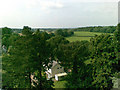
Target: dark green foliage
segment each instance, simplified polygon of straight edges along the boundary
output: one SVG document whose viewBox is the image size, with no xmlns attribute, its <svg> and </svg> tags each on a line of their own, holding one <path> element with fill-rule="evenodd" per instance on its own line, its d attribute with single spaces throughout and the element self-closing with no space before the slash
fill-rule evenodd
<svg viewBox="0 0 120 90">
<path fill-rule="evenodd" d="M 24 67 L 22 66 L 24 65 L 20 66 L 21 64 L 21 62 L 19 66 L 17 63 L 18 66 L 19 67 L 15 67 L 15 65 L 14 65 L 14 68 L 12 63 L 11 65 L 11 63 L 12 59 L 9 57 L 8 56 L 7 60 L 5 60 L 6 56 L 4 56 L 3 58 L 4 62 L 3 60 L 3 65 L 4 69 L 3 67 L 2 81 L 2 86 L 4 89 L 11 88 L 29 88 L 30 83 L 29 85 L 28 73 L 26 71 L 26 73 L 22 70 L 24 69 L 20 67 Z M 13 63 L 16 64 L 15 62 Z"/>
<path fill-rule="evenodd" d="M 114 42 L 116 46 L 118 52 L 120 52 L 120 22 L 117 26 L 116 31 L 114 33 Z"/>
<path fill-rule="evenodd" d="M 95 32 L 99 32 L 108 33 L 112 33 L 116 30 L 116 26 L 96 26 L 92 27 L 85 27 L 74 29 L 72 30 L 79 31 L 84 31 Z"/>
<path fill-rule="evenodd" d="M 5 45 L 7 49 L 8 49 L 8 48 L 10 45 L 10 40 L 9 39 L 12 34 L 12 29 L 5 27 L 6 28 L 2 28 L 2 45 Z"/>
<path fill-rule="evenodd" d="M 91 66 L 86 65 L 86 64 L 83 62 L 89 58 L 90 57 L 88 57 L 90 53 L 89 54 L 88 47 L 87 45 L 90 44 L 86 41 L 82 41 L 80 42 L 74 42 L 66 44 L 62 44 L 60 45 L 58 50 L 57 55 L 58 61 L 59 59 L 61 63 L 60 64 L 66 68 L 64 69 L 71 69 L 72 71 L 71 73 L 67 75 L 67 79 L 66 79 L 68 83 L 67 84 L 66 86 L 69 88 L 86 88 L 91 86 L 92 80 L 92 76 L 91 78 L 92 73 L 92 69 Z"/>
<path fill-rule="evenodd" d="M 17 38 L 12 45 L 12 46 L 9 51 L 9 53 L 4 56 L 3 57 L 3 64 L 4 68 L 3 69 L 5 73 L 3 75 L 3 88 L 33 88 L 31 78 L 31 74 L 32 76 L 34 72 L 38 71 L 38 74 L 35 76 L 37 80 L 38 81 L 34 82 L 35 88 L 44 88 L 49 87 L 47 88 L 52 88 L 53 82 L 51 80 L 49 81 L 48 82 L 44 74 L 43 76 L 42 73 L 43 72 L 45 71 L 45 68 L 48 64 L 49 63 L 50 51 L 48 51 L 48 45 L 46 41 L 48 39 L 47 34 L 48 33 L 40 33 L 38 30 L 37 32 L 33 34 L 28 27 L 24 27 L 22 35 Z M 46 66 L 43 66 L 44 65 Z"/>
<path fill-rule="evenodd" d="M 19 35 L 12 32 L 13 30 L 9 28 L 5 27 L 6 28 L 2 28 L 2 45 L 4 45 L 8 51 L 10 47 L 14 42 L 15 41 L 16 41 L 19 36 Z"/>
<path fill-rule="evenodd" d="M 55 31 L 55 35 L 60 35 L 66 37 L 71 36 L 75 33 L 74 32 L 69 30 L 64 30 L 60 29 Z"/>
<path fill-rule="evenodd" d="M 52 59 L 53 57 L 56 58 L 56 53 L 58 49 L 59 45 L 64 44 L 66 44 L 70 42 L 67 40 L 62 36 L 53 36 L 55 37 L 51 37 L 48 41 L 48 46 L 51 47 L 47 50 L 50 50 L 52 53 L 51 54 Z"/>
<path fill-rule="evenodd" d="M 103 34 L 105 35 L 95 36 L 95 37 L 91 39 L 91 42 L 90 40 L 92 47 L 91 45 L 90 51 L 91 49 L 91 62 L 92 60 L 91 64 L 93 65 L 93 77 L 94 81 L 93 82 L 93 86 L 97 87 L 98 88 L 110 88 L 108 89 L 112 88 L 113 84 L 112 85 L 112 80 L 111 78 L 116 71 L 115 67 L 112 65 L 117 63 L 116 57 L 115 48 L 113 44 L 113 38 L 112 36 L 108 34 Z"/>
<path fill-rule="evenodd" d="M 2 45 L 5 45 L 8 50 L 9 45 L 10 47 L 10 43 L 9 39 L 11 35 L 7 34 L 7 35 L 2 36 Z"/>
<path fill-rule="evenodd" d="M 12 34 L 12 29 L 5 27 L 3 28 L 2 29 L 2 35 L 8 34 Z"/>
<path fill-rule="evenodd" d="M 31 35 L 32 33 L 31 28 L 27 26 L 24 26 L 22 32 L 23 35 Z"/>
<path fill-rule="evenodd" d="M 118 62 L 117 64 L 114 64 L 114 67 L 118 70 L 116 71 L 120 72 L 120 22 L 117 26 L 116 31 L 114 33 L 113 41 L 114 39 L 113 43 L 115 48 L 115 51 Z"/>
<path fill-rule="evenodd" d="M 67 72 L 69 68 L 73 72 L 69 72 L 65 78 L 66 82 L 67 80 L 66 87 L 71 88 L 92 88 L 105 89 L 103 88 L 111 89 L 113 85 L 111 77 L 115 76 L 116 72 L 118 73 L 120 71 L 119 60 L 120 45 L 119 40 L 120 42 L 120 24 L 118 24 L 117 27 L 116 32 L 114 26 L 96 27 L 91 27 L 79 28 L 75 30 L 81 31 L 100 32 L 105 32 L 109 33 L 114 32 L 113 36 L 109 34 L 95 35 L 95 37 L 91 38 L 90 42 L 86 41 L 74 42 L 70 42 L 63 37 L 71 36 L 75 33 L 66 29 L 62 30 L 60 30 L 60 29 L 55 32 L 55 36 L 54 34 L 49 34 L 45 32 L 41 32 L 38 30 L 34 32 L 32 32 L 31 28 L 27 26 L 24 26 L 21 36 L 12 32 L 12 30 L 8 28 L 3 28 L 3 34 L 2 38 L 3 40 L 3 44 L 8 48 L 7 53 L 3 54 L 3 59 L 2 57 L 3 63 L 2 62 L 3 68 L 3 88 L 26 88 L 39 89 L 52 88 L 53 84 L 53 80 L 46 80 L 46 77 L 44 72 L 46 71 L 46 67 L 50 68 L 52 66 L 48 66 L 48 63 L 54 61 L 52 60 L 57 60 L 64 68 L 66 72 Z M 31 74 L 32 76 L 33 74 L 37 81 L 31 81 Z M 84 63 L 89 60 L 89 63 Z M 34 84 L 34 86 L 31 85 Z"/>
<path fill-rule="evenodd" d="M 12 46 L 19 37 L 19 35 L 14 33 L 9 37 L 8 42 L 9 40 L 9 46 Z M 9 48 L 8 47 L 8 49 L 9 49 Z"/>
<path fill-rule="evenodd" d="M 90 65 L 86 65 L 83 63 L 82 62 L 79 66 L 80 68 L 78 70 L 78 74 L 74 74 L 73 72 L 68 74 L 66 77 L 66 82 L 67 80 L 66 87 L 69 88 L 92 88 L 93 87 L 92 84 L 93 79 L 92 76 L 92 66 Z M 75 78 L 76 76 L 76 80 Z"/>
<path fill-rule="evenodd" d="M 12 46 L 9 51 L 9 54 L 5 56 L 9 58 L 7 59 L 6 63 L 3 57 L 3 63 L 4 67 L 5 67 L 7 68 L 2 70 L 5 70 L 5 75 L 8 75 L 9 76 L 8 80 L 12 78 L 15 78 L 11 81 L 7 81 L 10 83 L 8 84 L 15 83 L 12 87 L 8 87 L 8 86 L 5 88 L 26 88 L 24 87 L 28 88 L 31 87 L 30 78 L 30 73 L 32 73 L 32 69 L 34 68 L 31 68 L 32 65 L 30 53 L 31 53 L 31 46 L 30 42 L 31 38 L 29 36 L 29 39 L 26 33 L 26 36 L 22 36 L 18 38 L 17 39 Z M 5 78 L 2 80 L 6 80 Z M 9 64 L 10 66 L 10 67 L 8 66 Z M 9 72 L 11 73 L 8 73 Z"/>
</svg>

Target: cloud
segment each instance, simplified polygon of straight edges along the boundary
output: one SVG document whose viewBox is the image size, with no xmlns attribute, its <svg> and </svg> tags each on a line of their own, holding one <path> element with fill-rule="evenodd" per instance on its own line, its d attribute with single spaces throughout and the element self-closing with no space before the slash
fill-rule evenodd
<svg viewBox="0 0 120 90">
<path fill-rule="evenodd" d="M 49 9 L 54 9 L 63 8 L 64 4 L 63 6 L 63 2 L 62 4 L 61 2 L 57 0 L 56 1 L 50 0 L 52 1 L 48 0 L 50 1 L 46 0 L 25 0 L 26 2 L 25 3 L 27 8 L 34 8 L 38 7 L 44 10 Z"/>
<path fill-rule="evenodd" d="M 71 2 L 116 2 L 120 1 L 120 0 L 69 0 L 70 3 Z M 67 0 L 63 0 L 67 2 L 69 2 Z"/>
<path fill-rule="evenodd" d="M 101 2 L 99 3 L 95 2 L 93 3 L 87 3 L 86 2 L 87 6 L 83 8 L 84 13 L 85 12 L 98 13 L 104 13 L 102 12 L 107 13 L 111 13 L 116 12 L 118 8 L 117 3 L 118 2 L 109 3 L 111 2 L 107 3 Z"/>
<path fill-rule="evenodd" d="M 68 26 L 70 27 L 78 25 L 97 24 L 102 23 L 106 25 L 110 23 L 112 23 L 115 24 L 117 20 L 116 18 L 117 14 L 117 3 L 114 4 L 110 3 L 112 4 L 105 3 L 104 2 L 113 2 L 118 0 L 105 0 L 82 0 L 1 0 L 0 5 L 0 26 L 10 26 L 15 27 L 13 26 L 19 27 L 25 25 L 36 26 L 36 25 L 40 26 L 44 26 L 48 27 L 52 26 L 59 27 L 62 25 L 63 26 Z M 99 2 L 102 2 L 104 3 L 99 5 Z M 97 2 L 98 4 L 96 4 L 94 3 Z M 86 3 L 81 3 L 84 2 Z M 108 21 L 109 23 L 107 23 Z M 101 18 L 98 18 L 99 17 Z M 105 19 L 106 18 L 108 19 Z"/>
<path fill-rule="evenodd" d="M 48 9 L 55 8 L 53 9 L 58 8 L 63 8 L 63 4 L 59 2 L 51 1 L 42 1 L 44 2 L 40 2 L 40 4 L 42 9 Z"/>
</svg>

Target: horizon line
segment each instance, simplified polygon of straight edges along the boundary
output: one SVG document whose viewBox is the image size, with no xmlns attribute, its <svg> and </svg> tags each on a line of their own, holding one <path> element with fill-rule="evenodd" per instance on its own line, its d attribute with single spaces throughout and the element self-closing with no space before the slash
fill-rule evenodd
<svg viewBox="0 0 120 90">
<path fill-rule="evenodd" d="M 26 25 L 24 25 L 30 27 L 31 29 L 38 28 L 49 28 L 47 29 L 51 28 L 55 29 L 56 28 L 76 28 L 89 27 L 95 27 L 102 26 L 100 27 L 107 26 L 118 26 L 116 25 L 91 25 L 83 26 L 71 27 L 33 27 Z M 22 28 L 20 27 L 13 27 L 3 26 L 5 27 L 0 27 L 0 28 L 9 27 L 7 28 L 17 29 L 20 28 L 18 29 L 22 29 L 24 26 Z"/>
</svg>

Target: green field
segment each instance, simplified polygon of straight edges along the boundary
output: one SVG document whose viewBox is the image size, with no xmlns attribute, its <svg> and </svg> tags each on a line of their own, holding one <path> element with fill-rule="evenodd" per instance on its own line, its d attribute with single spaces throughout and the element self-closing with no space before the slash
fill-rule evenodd
<svg viewBox="0 0 120 90">
<path fill-rule="evenodd" d="M 95 32 L 89 32 L 81 31 L 78 31 L 74 32 L 74 35 L 70 37 L 67 37 L 65 38 L 71 42 L 75 41 L 88 40 L 89 41 L 92 36 L 93 38 L 93 36 L 102 34 L 103 33 Z"/>
<path fill-rule="evenodd" d="M 67 81 L 55 81 L 54 84 L 55 85 L 54 88 L 65 88 L 65 83 L 66 85 Z"/>
</svg>

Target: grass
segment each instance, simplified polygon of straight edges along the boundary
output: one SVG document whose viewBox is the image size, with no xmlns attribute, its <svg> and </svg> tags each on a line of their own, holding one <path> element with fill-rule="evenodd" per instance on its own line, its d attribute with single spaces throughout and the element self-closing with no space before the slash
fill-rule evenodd
<svg viewBox="0 0 120 90">
<path fill-rule="evenodd" d="M 89 41 L 91 37 L 77 37 L 73 36 L 71 37 L 67 37 L 66 39 L 71 42 L 78 41 L 85 40 Z"/>
<path fill-rule="evenodd" d="M 99 33 L 95 32 L 90 32 L 80 31 L 76 31 L 75 33 L 74 31 L 74 36 L 95 36 L 96 33 L 98 35 L 103 34 L 101 33 L 97 32 Z"/>
<path fill-rule="evenodd" d="M 55 81 L 54 84 L 55 86 L 52 88 L 66 88 L 65 85 L 67 82 L 68 81 Z M 113 79 L 112 82 L 114 83 L 113 88 L 118 88 L 118 83 L 119 85 L 118 80 L 117 78 L 111 78 Z"/>
<path fill-rule="evenodd" d="M 65 88 L 65 83 L 66 85 L 67 81 L 55 81 L 54 84 L 55 86 L 52 88 Z"/>
<path fill-rule="evenodd" d="M 78 31 L 74 32 L 74 35 L 69 37 L 66 37 L 67 40 L 71 42 L 78 41 L 85 40 L 89 41 L 91 37 L 95 36 L 96 35 L 101 35 L 103 33 L 95 32 L 89 32 L 81 31 Z"/>
</svg>

